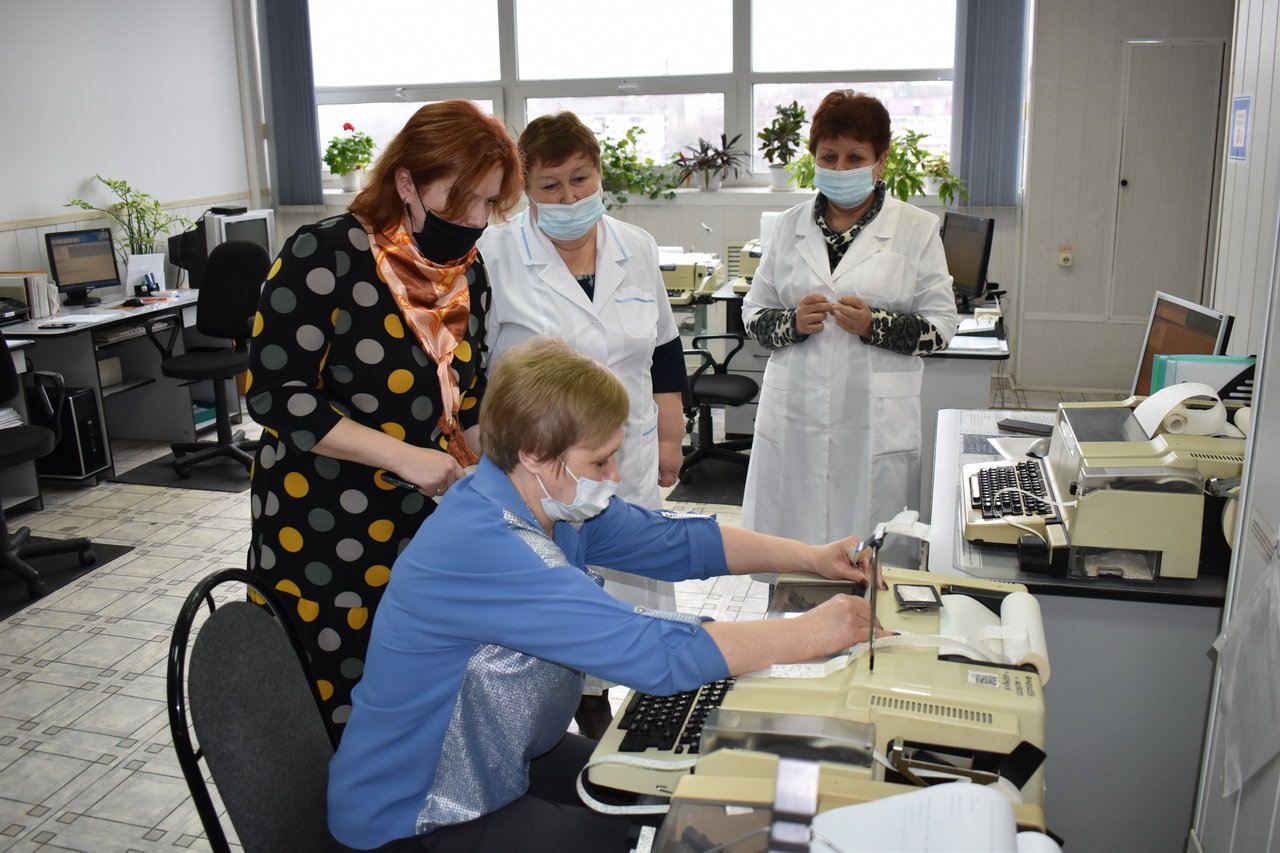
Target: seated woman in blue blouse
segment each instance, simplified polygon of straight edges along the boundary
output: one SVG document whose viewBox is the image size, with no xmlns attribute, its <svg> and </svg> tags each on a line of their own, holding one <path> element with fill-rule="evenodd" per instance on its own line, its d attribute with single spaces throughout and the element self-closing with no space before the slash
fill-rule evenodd
<svg viewBox="0 0 1280 853">
<path fill-rule="evenodd" d="M 586 566 L 601 564 L 668 581 L 765 571 L 805 571 L 829 578 L 864 581 L 869 551 L 850 561 L 852 538 L 820 546 L 718 525 L 710 516 L 647 510 L 611 497 L 619 482 L 615 459 L 630 406 L 626 389 L 605 367 L 544 336 L 510 349 L 491 378 L 480 423 L 484 456 L 475 475 L 456 483 L 397 560 L 374 623 L 364 674 L 353 695 L 353 710 L 329 774 L 329 826 L 340 847 L 359 850 L 560 851 L 628 850 L 629 820 L 598 814 L 579 803 L 573 783 L 595 742 L 566 732 L 580 696 L 584 672 L 652 694 L 669 694 L 768 666 L 827 655 L 867 639 L 873 623 L 866 600 L 841 594 L 795 619 L 716 622 L 685 614 L 638 609 L 607 594 Z"/>
</svg>

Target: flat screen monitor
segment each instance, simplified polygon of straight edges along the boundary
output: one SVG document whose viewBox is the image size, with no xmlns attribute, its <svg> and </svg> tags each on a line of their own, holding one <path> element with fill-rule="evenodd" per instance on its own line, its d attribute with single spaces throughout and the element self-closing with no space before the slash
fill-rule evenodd
<svg viewBox="0 0 1280 853">
<path fill-rule="evenodd" d="M 944 215 L 942 230 L 942 241 L 948 269 L 953 278 L 953 287 L 958 308 L 964 313 L 981 304 L 987 293 L 987 273 L 994 229 L 994 219 L 947 211 Z"/>
<path fill-rule="evenodd" d="M 46 232 L 45 239 L 51 278 L 55 279 L 59 293 L 65 294 L 64 304 L 68 306 L 86 306 L 99 304 L 101 300 L 90 296 L 90 292 L 97 288 L 120 287 L 120 279 L 110 227 L 72 231 Z"/>
<path fill-rule="evenodd" d="M 1163 292 L 1156 291 L 1141 350 L 1132 391 L 1133 395 L 1149 395 L 1151 391 L 1151 378 L 1154 355 L 1194 354 L 1199 355 L 1222 355 L 1226 353 L 1233 318 L 1229 315 Z"/>
<path fill-rule="evenodd" d="M 203 218 L 207 252 L 211 252 L 218 245 L 224 242 L 235 241 L 253 242 L 263 247 L 270 256 L 275 256 L 274 244 L 275 240 L 274 211 L 267 209 L 260 209 L 234 214 L 209 213 Z"/>
</svg>

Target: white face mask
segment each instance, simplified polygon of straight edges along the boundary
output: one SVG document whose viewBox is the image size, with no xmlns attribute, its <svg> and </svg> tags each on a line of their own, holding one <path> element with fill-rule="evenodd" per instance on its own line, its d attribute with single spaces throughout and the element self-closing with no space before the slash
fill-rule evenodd
<svg viewBox="0 0 1280 853">
<path fill-rule="evenodd" d="M 546 496 L 541 501 L 542 510 L 553 521 L 585 521 L 598 515 L 604 510 L 619 487 L 619 482 L 605 479 L 597 480 L 577 477 L 566 465 L 565 470 L 576 483 L 575 496 L 572 504 L 566 504 L 551 497 L 540 477 L 535 475 Z"/>
<path fill-rule="evenodd" d="M 815 167 L 814 184 L 819 191 L 837 206 L 847 209 L 853 208 L 865 201 L 875 187 L 873 171 L 876 164 L 872 163 L 867 166 L 848 170 L 834 170 L 819 166 Z"/>
<path fill-rule="evenodd" d="M 585 235 L 605 213 L 601 190 L 571 204 L 536 204 L 536 221 L 539 228 L 551 238 L 562 240 L 575 240 Z"/>
</svg>

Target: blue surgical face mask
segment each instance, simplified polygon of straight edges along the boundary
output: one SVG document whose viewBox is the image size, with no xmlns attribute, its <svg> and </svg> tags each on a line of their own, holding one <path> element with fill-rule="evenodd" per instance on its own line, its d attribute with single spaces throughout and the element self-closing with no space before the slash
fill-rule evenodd
<svg viewBox="0 0 1280 853">
<path fill-rule="evenodd" d="M 867 166 L 846 170 L 834 170 L 815 165 L 814 186 L 833 203 L 839 207 L 848 209 L 856 207 L 866 200 L 876 185 L 873 173 L 875 162 Z"/>
<path fill-rule="evenodd" d="M 536 204 L 536 221 L 539 228 L 551 238 L 559 240 L 574 240 L 584 236 L 603 215 L 605 211 L 601 190 L 597 191 L 591 195 L 571 204 Z"/>
<path fill-rule="evenodd" d="M 576 483 L 575 496 L 573 504 L 566 504 L 551 497 L 540 477 L 535 475 L 546 496 L 541 501 L 542 510 L 551 520 L 568 522 L 585 521 L 598 515 L 607 507 L 610 500 L 619 487 L 619 483 L 608 479 L 594 480 L 577 477 L 566 465 L 565 470 Z"/>
</svg>

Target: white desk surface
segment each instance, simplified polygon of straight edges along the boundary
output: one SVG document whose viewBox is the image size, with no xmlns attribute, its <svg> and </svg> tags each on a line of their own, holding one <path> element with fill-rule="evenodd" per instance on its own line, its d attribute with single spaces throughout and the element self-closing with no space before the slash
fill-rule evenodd
<svg viewBox="0 0 1280 853">
<path fill-rule="evenodd" d="M 41 338 L 65 335 L 130 319 L 140 319 L 149 315 L 196 306 L 198 291 L 191 291 L 189 295 L 167 297 L 164 301 L 148 303 L 131 309 L 122 306 L 123 299 L 115 300 L 86 308 L 63 308 L 59 314 L 15 324 L 5 327 L 6 336 L 13 334 Z M 51 328 L 50 324 L 70 323 L 74 325 L 66 328 Z"/>
<path fill-rule="evenodd" d="M 1079 597 L 1158 602 L 1220 607 L 1225 597 L 1226 575 L 1206 575 L 1193 580 L 1163 579 L 1152 582 L 1126 581 L 1112 578 L 1076 579 L 1024 573 L 1019 570 L 1014 548 L 979 545 L 965 541 L 960 533 L 960 468 L 964 463 L 999 460 L 999 454 L 985 441 L 989 437 L 1009 438 L 998 430 L 995 423 L 1005 416 L 1054 424 L 1055 412 L 1039 411 L 942 409 L 938 414 L 934 459 L 932 498 L 930 517 L 929 570 L 963 574 L 1024 584 L 1035 593 Z"/>
</svg>

